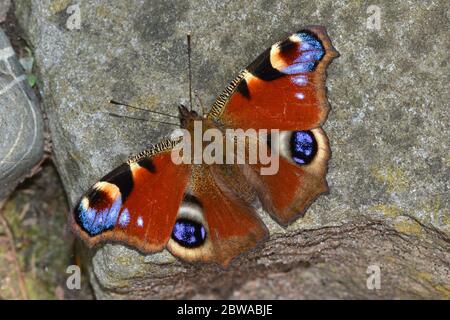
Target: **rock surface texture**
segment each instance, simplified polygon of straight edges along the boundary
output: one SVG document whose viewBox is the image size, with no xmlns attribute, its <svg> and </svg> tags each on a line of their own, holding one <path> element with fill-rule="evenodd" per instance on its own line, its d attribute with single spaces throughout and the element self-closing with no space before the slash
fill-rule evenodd
<svg viewBox="0 0 450 320">
<path fill-rule="evenodd" d="M 4 33 L 0 28 L 0 201 L 5 199 L 17 185 L 43 157 L 44 147 L 43 121 L 41 112 L 38 105 L 38 101 L 33 91 L 29 86 L 22 68 L 8 39 Z"/>
<path fill-rule="evenodd" d="M 5 21 L 8 12 L 10 8 L 11 2 L 11 0 L 2 0 L 0 3 L 0 23 L 4 21 Z"/>
<path fill-rule="evenodd" d="M 161 124 L 120 119 L 108 116 L 105 112 L 131 113 L 106 103 L 112 98 L 160 111 L 175 113 L 177 104 L 188 102 L 186 33 L 193 32 L 193 86 L 208 105 L 233 77 L 262 51 L 277 41 L 306 25 L 318 24 L 326 27 L 334 45 L 341 55 L 328 69 L 328 96 L 332 109 L 324 126 L 331 143 L 332 157 L 327 178 L 331 189 L 329 195 L 320 197 L 310 208 L 305 217 L 284 230 L 260 212 L 271 232 L 272 238 L 257 250 L 238 258 L 226 271 L 214 266 L 189 265 L 176 260 L 167 252 L 145 256 L 120 244 L 108 244 L 89 252 L 88 262 L 90 278 L 98 298 L 442 298 L 450 299 L 448 166 L 449 162 L 449 38 L 445 26 L 449 24 L 446 1 L 437 0 L 396 3 L 384 0 L 371 7 L 356 1 L 289 1 L 218 2 L 210 0 L 185 1 L 83 1 L 75 12 L 66 10 L 74 2 L 68 0 L 16 1 L 16 14 L 34 50 L 50 125 L 57 166 L 72 205 L 89 186 L 132 154 L 137 153 L 168 134 L 171 129 Z M 370 290 L 367 285 L 368 271 L 380 268 L 380 289 Z M 80 24 L 78 29 L 72 24 L 78 11 Z"/>
</svg>

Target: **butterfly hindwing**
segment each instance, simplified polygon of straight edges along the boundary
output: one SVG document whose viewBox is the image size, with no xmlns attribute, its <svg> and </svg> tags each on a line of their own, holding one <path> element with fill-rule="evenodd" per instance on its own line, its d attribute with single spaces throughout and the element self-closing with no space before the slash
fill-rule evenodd
<svg viewBox="0 0 450 320">
<path fill-rule="evenodd" d="M 171 141 L 161 143 L 150 150 L 149 154 L 123 164 L 111 172 L 90 188 L 75 207 L 73 214 L 72 225 L 76 232 L 90 245 L 94 245 L 100 241 L 106 240 L 121 241 L 134 246 L 141 251 L 147 253 L 159 251 L 163 249 L 170 237 L 189 177 L 189 166 L 174 164 L 171 159 L 170 149 Z"/>
<path fill-rule="evenodd" d="M 306 131 L 281 131 L 279 138 L 280 155 L 279 158 L 279 166 L 277 172 L 273 175 L 257 175 L 261 168 L 261 164 L 251 165 L 252 170 L 252 179 L 258 191 L 259 197 L 264 208 L 278 223 L 285 226 L 304 214 L 309 205 L 321 194 L 328 191 L 328 186 L 325 178 L 327 170 L 327 166 L 330 155 L 328 140 L 324 132 L 321 128 L 317 128 Z"/>
<path fill-rule="evenodd" d="M 194 170 L 190 185 L 189 192 L 186 196 L 179 213 L 172 237 L 168 244 L 169 251 L 176 256 L 188 261 L 214 262 L 226 266 L 233 258 L 246 251 L 253 248 L 268 235 L 268 231 L 256 213 L 254 208 L 237 196 L 234 190 L 230 189 L 228 185 L 218 177 L 214 175 L 214 168 L 203 166 L 197 166 Z"/>
<path fill-rule="evenodd" d="M 326 96 L 325 80 L 326 74 L 326 68 L 332 59 L 339 55 L 333 47 L 323 27 L 309 27 L 298 32 L 283 41 L 275 44 L 265 51 L 234 80 L 218 98 L 208 116 L 221 122 L 230 127 L 248 129 L 308 130 L 320 126 L 326 118 L 329 108 Z"/>
</svg>

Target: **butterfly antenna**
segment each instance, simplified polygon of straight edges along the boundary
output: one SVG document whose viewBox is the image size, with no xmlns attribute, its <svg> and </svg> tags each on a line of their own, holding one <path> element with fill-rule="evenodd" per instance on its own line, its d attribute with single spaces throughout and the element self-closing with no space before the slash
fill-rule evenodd
<svg viewBox="0 0 450 320">
<path fill-rule="evenodd" d="M 202 117 L 204 117 L 204 115 L 208 112 L 205 110 L 205 106 L 202 101 L 197 91 L 195 89 L 194 94 L 194 95 L 197 100 L 197 102 L 200 107 L 202 111 Z"/>
<path fill-rule="evenodd" d="M 165 116 L 179 119 L 179 117 L 177 116 L 161 112 L 150 110 L 143 108 L 139 108 L 141 107 L 134 106 L 124 103 L 113 100 L 109 100 L 109 102 L 110 104 L 119 105 L 142 111 Z"/>
<path fill-rule="evenodd" d="M 194 110 L 193 109 L 192 104 L 192 79 L 191 60 L 191 35 L 189 32 L 187 35 L 187 41 L 188 59 L 188 68 L 189 86 L 189 93 L 190 111 Z"/>
<path fill-rule="evenodd" d="M 160 123 L 167 125 L 171 125 L 174 126 L 179 127 L 179 124 L 167 122 L 151 119 L 135 117 L 132 116 L 122 115 L 114 113 L 108 112 L 107 114 L 114 117 L 120 118 L 124 118 L 136 120 L 143 121 L 153 122 Z"/>
</svg>

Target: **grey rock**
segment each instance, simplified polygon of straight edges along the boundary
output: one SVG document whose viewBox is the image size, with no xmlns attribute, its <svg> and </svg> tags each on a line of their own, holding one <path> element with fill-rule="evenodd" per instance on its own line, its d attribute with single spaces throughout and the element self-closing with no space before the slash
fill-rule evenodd
<svg viewBox="0 0 450 320">
<path fill-rule="evenodd" d="M 20 65 L 8 39 L 4 33 L 0 28 L 0 149 L 0 200 L 5 199 L 8 195 L 41 159 L 43 155 L 44 146 L 43 121 L 36 96 L 26 81 L 26 77 Z"/>
<path fill-rule="evenodd" d="M 6 17 L 11 5 L 11 0 L 1 0 L 0 3 L 0 23 L 4 21 L 5 21 Z"/>
<path fill-rule="evenodd" d="M 194 266 L 182 263 L 166 252 L 145 256 L 125 246 L 108 244 L 90 252 L 89 269 L 91 280 L 98 298 L 252 297 L 316 297 L 315 284 L 326 281 L 335 289 L 319 291 L 324 297 L 448 297 L 448 263 L 439 260 L 448 249 L 449 220 L 448 173 L 449 39 L 446 28 L 449 18 L 445 0 L 417 1 L 414 5 L 383 0 L 376 2 L 380 12 L 380 30 L 369 29 L 367 20 L 372 14 L 365 3 L 345 1 L 290 1 L 217 2 L 210 0 L 188 1 L 126 1 L 111 2 L 95 0 L 80 3 L 81 25 L 79 30 L 67 28 L 69 0 L 16 2 L 16 15 L 34 47 L 54 146 L 56 163 L 72 205 L 89 186 L 128 157 L 167 136 L 171 129 L 159 123 L 121 120 L 105 115 L 113 109 L 106 101 L 113 98 L 159 111 L 175 113 L 177 104 L 187 102 L 188 92 L 185 34 L 193 31 L 193 86 L 209 106 L 235 74 L 267 47 L 305 25 L 314 24 L 324 25 L 341 56 L 328 69 L 327 88 L 332 110 L 324 127 L 329 137 L 333 152 L 328 175 L 331 193 L 316 200 L 305 217 L 284 230 L 260 212 L 273 237 L 264 247 L 238 259 L 228 271 L 211 266 Z M 386 282 L 382 290 L 375 293 L 365 287 L 366 267 L 376 261 L 400 279 L 417 279 L 395 291 L 396 282 Z M 414 255 L 418 243 L 427 244 L 424 255 Z M 372 243 L 374 236 L 384 251 L 382 255 Z M 332 254 L 321 254 L 321 240 Z M 382 226 L 371 232 L 374 219 Z M 117 109 L 113 111 L 130 114 L 130 110 Z M 292 279 L 297 279 L 297 284 L 288 289 Z M 430 260 L 440 266 L 436 269 L 430 264 Z"/>
</svg>

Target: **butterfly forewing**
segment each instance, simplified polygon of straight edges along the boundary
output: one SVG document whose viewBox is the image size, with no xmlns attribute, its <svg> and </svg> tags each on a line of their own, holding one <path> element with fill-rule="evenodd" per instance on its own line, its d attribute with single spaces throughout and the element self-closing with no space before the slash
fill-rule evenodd
<svg viewBox="0 0 450 320">
<path fill-rule="evenodd" d="M 72 224 L 75 230 L 88 244 L 92 245 L 104 240 L 113 240 L 122 241 L 137 248 L 143 252 L 149 253 L 162 250 L 170 238 L 177 214 L 188 182 L 190 166 L 181 164 L 177 165 L 172 162 L 170 148 L 154 154 L 150 150 L 149 154 L 138 159 L 123 164 L 92 186 L 75 207 L 73 214 Z M 169 144 L 161 142 L 160 146 Z"/>
<path fill-rule="evenodd" d="M 208 116 L 221 122 L 230 127 L 248 129 L 308 130 L 320 126 L 326 118 L 329 108 L 326 96 L 325 80 L 326 74 L 326 68 L 332 59 L 339 55 L 333 47 L 323 27 L 309 27 L 294 34 L 283 41 L 275 44 L 265 51 L 239 75 L 219 97 L 213 106 Z"/>
</svg>

